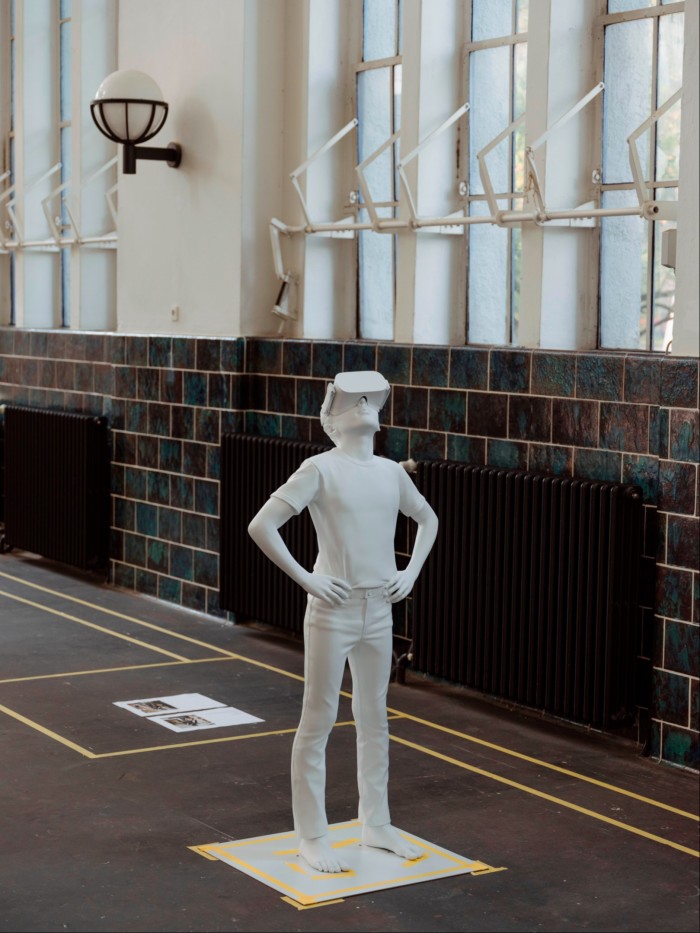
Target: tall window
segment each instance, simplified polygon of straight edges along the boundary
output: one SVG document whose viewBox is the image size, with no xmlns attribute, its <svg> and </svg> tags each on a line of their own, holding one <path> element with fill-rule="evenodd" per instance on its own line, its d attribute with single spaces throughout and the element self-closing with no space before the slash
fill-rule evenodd
<svg viewBox="0 0 700 933">
<path fill-rule="evenodd" d="M 627 138 L 680 88 L 682 81 L 684 4 L 650 0 L 608 0 L 607 14 L 604 18 L 605 90 L 602 153 L 602 207 L 631 209 L 638 205 L 628 155 Z M 649 222 L 636 215 L 603 218 L 601 240 L 601 343 L 602 347 L 666 351 L 672 339 L 675 271 L 662 263 L 662 236 L 673 223 Z M 638 151 L 646 187 L 654 201 L 678 201 L 678 183 L 681 107 L 680 99 L 638 138 Z"/>
<path fill-rule="evenodd" d="M 363 0 L 363 46 L 362 62 L 356 67 L 356 90 L 358 125 L 358 162 L 362 162 L 374 153 L 400 128 L 402 25 L 402 0 Z M 396 234 L 364 230 L 359 232 L 358 283 L 359 335 L 365 339 L 393 339 L 396 278 Z M 398 180 L 397 176 L 398 144 L 393 144 L 367 166 L 366 179 L 379 219 L 395 218 L 398 204 Z M 361 223 L 370 222 L 370 216 L 359 195 L 358 218 Z"/>
<path fill-rule="evenodd" d="M 471 35 L 467 48 L 469 120 L 468 214 L 473 217 L 488 216 L 490 212 L 479 171 L 477 154 L 525 112 L 528 0 L 470 0 Z M 521 227 L 517 224 L 505 227 L 484 223 L 471 223 L 468 229 L 468 342 L 508 344 L 517 341 L 521 272 Z M 525 180 L 525 132 L 522 124 L 502 140 L 487 156 L 489 175 L 501 210 L 518 210 L 521 206 Z"/>
<path fill-rule="evenodd" d="M 59 90 L 59 122 L 58 127 L 60 160 L 61 164 L 60 175 L 61 185 L 70 182 L 72 171 L 72 125 L 71 121 L 72 99 L 72 83 L 71 79 L 72 57 L 71 39 L 72 35 L 71 6 L 72 0 L 60 0 L 58 29 L 59 37 L 59 67 L 60 79 L 57 83 Z M 61 324 L 65 327 L 70 326 L 71 247 L 63 246 L 60 251 L 61 295 Z M 65 199 L 60 199 L 60 214 L 54 219 L 62 236 L 70 232 L 71 227 Z"/>
</svg>

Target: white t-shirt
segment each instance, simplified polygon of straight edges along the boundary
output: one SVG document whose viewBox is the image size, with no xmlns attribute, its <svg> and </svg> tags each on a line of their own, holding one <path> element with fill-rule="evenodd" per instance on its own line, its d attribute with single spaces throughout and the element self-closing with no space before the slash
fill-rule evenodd
<svg viewBox="0 0 700 933">
<path fill-rule="evenodd" d="M 342 578 L 354 588 L 378 586 L 389 580 L 396 572 L 394 540 L 398 512 L 416 519 L 427 503 L 399 463 L 375 455 L 368 461 L 355 460 L 337 448 L 306 459 L 294 474 L 271 495 L 286 501 L 298 514 L 307 506 L 317 533 L 319 552 L 313 571 Z"/>
</svg>

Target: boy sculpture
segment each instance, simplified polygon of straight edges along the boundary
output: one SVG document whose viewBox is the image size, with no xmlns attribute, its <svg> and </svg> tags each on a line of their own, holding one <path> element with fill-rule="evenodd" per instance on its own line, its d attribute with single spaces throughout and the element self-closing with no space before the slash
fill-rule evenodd
<svg viewBox="0 0 700 933">
<path fill-rule="evenodd" d="M 349 869 L 330 844 L 325 806 L 325 753 L 327 740 L 336 720 L 344 665 L 348 660 L 353 682 L 352 710 L 356 724 L 359 803 L 362 844 L 388 850 L 405 859 L 418 858 L 423 852 L 405 840 L 391 824 L 388 802 L 389 741 L 386 706 L 393 648 L 391 604 L 404 599 L 410 592 L 435 540 L 439 520 L 399 463 L 373 455 L 374 435 L 379 429 L 379 413 L 389 395 L 390 385 L 378 371 L 340 372 L 328 386 L 321 413 L 321 424 L 336 447 L 306 460 L 284 485 L 274 492 L 249 525 L 249 533 L 261 550 L 309 594 L 304 623 L 305 655 L 305 686 L 301 718 L 293 746 L 291 767 L 294 826 L 299 839 L 299 853 L 316 871 L 341 872 Z M 308 506 L 317 534 L 319 553 L 312 573 L 304 569 L 289 552 L 278 529 Z M 394 547 L 395 528 L 399 510 L 418 524 L 412 557 L 405 570 L 397 572 Z"/>
</svg>

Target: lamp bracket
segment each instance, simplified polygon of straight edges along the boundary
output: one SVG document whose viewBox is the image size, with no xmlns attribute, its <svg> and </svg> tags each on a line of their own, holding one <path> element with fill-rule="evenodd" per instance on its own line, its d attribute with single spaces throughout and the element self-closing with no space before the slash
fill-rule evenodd
<svg viewBox="0 0 700 933">
<path fill-rule="evenodd" d="M 152 147 L 123 143 L 123 174 L 136 174 L 136 159 L 146 160 L 166 161 L 169 166 L 175 168 L 180 166 L 182 155 L 181 147 L 178 143 L 170 142 L 167 147 Z"/>
</svg>

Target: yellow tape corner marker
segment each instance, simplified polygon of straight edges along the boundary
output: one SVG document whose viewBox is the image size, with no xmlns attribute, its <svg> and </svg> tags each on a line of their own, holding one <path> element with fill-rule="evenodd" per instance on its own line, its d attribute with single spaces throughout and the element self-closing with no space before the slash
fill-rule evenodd
<svg viewBox="0 0 700 933">
<path fill-rule="evenodd" d="M 295 900 L 288 896 L 284 896 L 280 899 L 294 907 L 299 911 L 338 904 L 344 902 L 344 898 L 323 901 L 311 904 L 303 904 Z"/>
<path fill-rule="evenodd" d="M 188 846 L 188 850 L 189 849 L 197 854 L 202 856 L 210 860 L 218 861 L 217 860 L 216 856 L 212 855 L 207 851 L 209 845 L 203 845 L 201 846 Z"/>
</svg>

